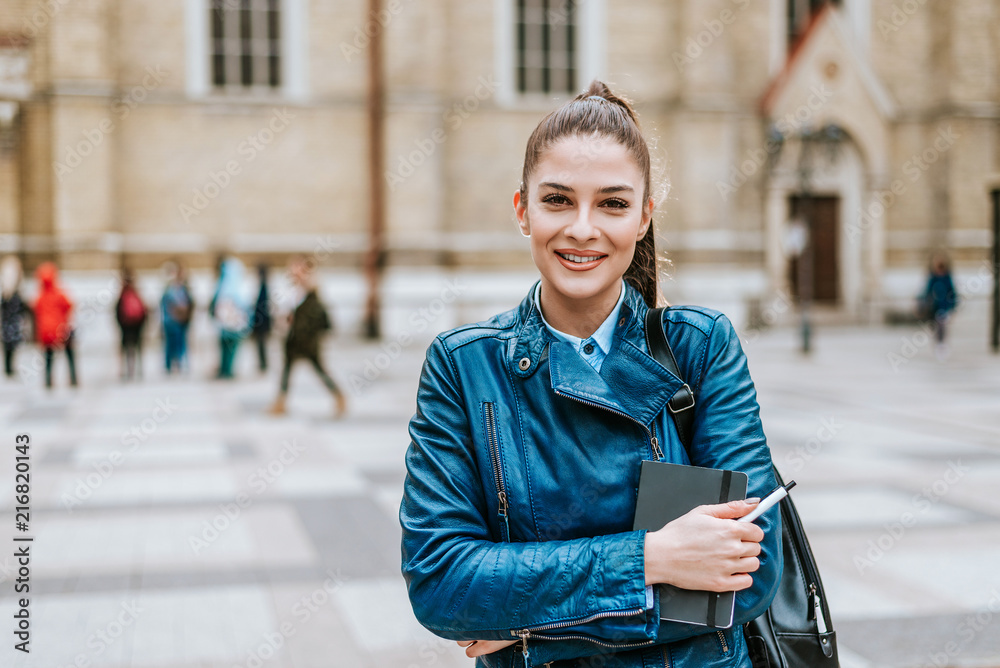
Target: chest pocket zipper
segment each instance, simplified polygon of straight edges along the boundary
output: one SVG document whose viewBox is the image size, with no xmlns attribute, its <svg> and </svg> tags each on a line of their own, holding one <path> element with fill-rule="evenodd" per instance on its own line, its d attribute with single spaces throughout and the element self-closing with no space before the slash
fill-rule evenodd
<svg viewBox="0 0 1000 668">
<path fill-rule="evenodd" d="M 498 514 L 500 521 L 502 538 L 503 542 L 510 542 L 510 534 L 508 516 L 509 507 L 506 488 L 504 481 L 499 439 L 493 402 L 484 402 L 483 406 L 484 416 L 484 422 L 487 444 L 493 473 L 498 504 Z"/>
</svg>

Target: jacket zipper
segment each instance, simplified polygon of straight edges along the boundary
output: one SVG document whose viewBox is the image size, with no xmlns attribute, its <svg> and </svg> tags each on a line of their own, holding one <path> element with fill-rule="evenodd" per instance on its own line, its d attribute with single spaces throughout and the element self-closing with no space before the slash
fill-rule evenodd
<svg viewBox="0 0 1000 668">
<path fill-rule="evenodd" d="M 724 634 L 721 630 L 717 630 L 716 632 L 720 641 L 722 648 L 723 654 L 728 654 L 729 650 Z"/>
<path fill-rule="evenodd" d="M 511 634 L 520 638 L 522 642 L 522 651 L 526 668 L 530 666 L 530 654 L 528 646 L 528 638 L 532 637 L 542 640 L 581 640 L 591 642 L 604 647 L 620 650 L 636 648 L 655 644 L 655 639 L 634 643 L 614 644 L 583 635 L 561 635 L 555 636 L 539 634 L 535 631 L 551 630 L 590 622 L 598 619 L 614 617 L 623 617 L 641 614 L 643 609 L 628 610 L 594 614 L 585 618 L 540 626 L 530 629 L 512 630 Z"/>
<path fill-rule="evenodd" d="M 663 457 L 663 452 L 659 445 L 658 440 L 647 426 L 628 414 L 602 404 L 583 399 L 577 396 L 560 392 L 556 389 L 555 393 L 560 396 L 570 398 L 581 403 L 602 409 L 624 417 L 638 425 L 644 430 L 648 437 L 650 444 L 652 455 L 655 461 L 662 461 Z"/>
<path fill-rule="evenodd" d="M 502 521 L 501 529 L 503 541 L 510 542 L 510 534 L 508 518 L 508 512 L 509 508 L 506 490 L 503 478 L 497 435 L 493 402 L 484 402 L 485 424 L 488 448 L 492 466 L 498 501 L 498 514 Z"/>
</svg>

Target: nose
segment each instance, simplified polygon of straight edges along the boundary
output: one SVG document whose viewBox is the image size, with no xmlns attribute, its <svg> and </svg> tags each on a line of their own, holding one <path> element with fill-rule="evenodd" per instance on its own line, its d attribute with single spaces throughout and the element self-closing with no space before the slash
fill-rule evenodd
<svg viewBox="0 0 1000 668">
<path fill-rule="evenodd" d="M 599 238 L 600 232 L 597 227 L 593 224 L 591 217 L 591 211 L 589 207 L 580 207 L 577 211 L 576 215 L 566 228 L 565 233 L 567 237 L 582 242 L 590 241 Z"/>
</svg>

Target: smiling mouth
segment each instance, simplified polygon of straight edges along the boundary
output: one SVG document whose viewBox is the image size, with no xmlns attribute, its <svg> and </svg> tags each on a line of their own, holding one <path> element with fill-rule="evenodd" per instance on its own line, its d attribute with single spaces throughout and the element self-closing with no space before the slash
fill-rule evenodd
<svg viewBox="0 0 1000 668">
<path fill-rule="evenodd" d="M 608 255 L 596 255 L 582 256 L 568 253 L 556 252 L 558 256 L 567 261 L 580 264 L 587 263 L 606 258 Z"/>
</svg>

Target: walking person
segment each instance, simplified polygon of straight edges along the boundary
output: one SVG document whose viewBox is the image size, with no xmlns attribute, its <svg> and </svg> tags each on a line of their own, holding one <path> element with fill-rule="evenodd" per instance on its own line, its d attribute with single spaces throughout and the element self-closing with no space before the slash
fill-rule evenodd
<svg viewBox="0 0 1000 668">
<path fill-rule="evenodd" d="M 267 369 L 267 345 L 272 327 L 272 320 L 270 310 L 270 300 L 267 281 L 268 275 L 268 268 L 266 264 L 260 263 L 257 268 L 260 285 L 252 319 L 251 331 L 256 343 L 258 357 L 259 371 L 263 374 Z"/>
<path fill-rule="evenodd" d="M 5 257 L 0 265 L 0 315 L 0 336 L 3 346 L 5 375 L 9 378 L 14 376 L 14 360 L 16 349 L 25 340 L 25 321 L 31 317 L 31 310 L 20 295 L 20 287 L 23 274 L 20 262 L 16 256 L 11 255 Z"/>
<path fill-rule="evenodd" d="M 666 405 L 683 383 L 648 354 L 645 336 L 646 310 L 662 304 L 652 219 L 654 202 L 649 151 L 630 104 L 597 81 L 587 91 L 544 118 L 528 140 L 520 189 L 513 194 L 514 211 L 541 277 L 518 307 L 484 322 L 441 333 L 429 346 L 421 375 L 406 460 L 407 475 L 399 515 L 402 528 L 402 567 L 415 617 L 435 634 L 458 641 L 481 666 L 584 666 L 707 668 L 752 666 L 740 625 L 764 612 L 775 593 L 782 565 L 779 511 L 773 507 L 754 522 L 736 522 L 755 507 L 757 499 L 698 507 L 656 531 L 632 531 L 641 461 L 652 460 L 745 472 L 749 477 L 748 496 L 763 497 L 776 485 L 754 389 L 737 333 L 725 315 L 702 307 L 676 307 L 665 311 L 666 333 L 681 373 L 694 390 L 694 428 L 686 450 Z M 736 591 L 733 626 L 719 629 L 660 619 L 659 582 L 693 590 Z"/>
<path fill-rule="evenodd" d="M 303 298 L 292 313 L 285 345 L 285 356 L 280 385 L 280 393 L 270 410 L 270 414 L 279 415 L 285 413 L 290 374 L 293 363 L 300 359 L 310 362 L 312 366 L 334 398 L 334 416 L 340 418 L 346 413 L 347 405 L 344 393 L 325 370 L 321 361 L 321 342 L 323 335 L 332 330 L 332 324 L 328 314 L 317 294 L 317 288 L 310 267 L 304 258 L 296 258 L 291 262 L 290 273 L 293 283 L 303 291 Z"/>
<path fill-rule="evenodd" d="M 142 333 L 148 315 L 146 307 L 134 284 L 134 275 L 130 269 L 126 268 L 122 272 L 122 287 L 116 306 L 116 319 L 121 332 L 121 379 L 126 380 L 133 380 L 142 377 Z"/>
<path fill-rule="evenodd" d="M 234 363 L 239 344 L 249 331 L 249 312 L 247 303 L 243 295 L 243 286 L 244 266 L 237 258 L 229 257 L 222 261 L 219 267 L 219 280 L 208 310 L 219 328 L 220 362 L 216 378 L 221 379 L 232 379 L 234 375 Z"/>
<path fill-rule="evenodd" d="M 39 293 L 34 306 L 36 338 L 44 350 L 45 360 L 45 388 L 52 388 L 52 369 L 55 352 L 61 348 L 65 353 L 69 371 L 70 385 L 74 387 L 78 385 L 74 352 L 74 334 L 71 324 L 72 303 L 60 287 L 58 280 L 58 269 L 53 262 L 44 262 L 36 270 L 36 276 L 39 286 Z"/>
<path fill-rule="evenodd" d="M 935 354 L 938 360 L 943 361 L 948 357 L 949 351 L 946 341 L 948 322 L 959 301 L 951 273 L 950 262 L 947 255 L 943 251 L 934 255 L 931 261 L 928 280 L 922 298 L 925 316 L 933 320 L 935 335 Z"/>
<path fill-rule="evenodd" d="M 188 330 L 194 309 L 194 302 L 187 284 L 183 268 L 179 263 L 169 262 L 165 268 L 167 283 L 160 301 L 161 320 L 163 329 L 165 361 L 166 374 L 183 371 L 187 366 L 187 342 Z"/>
</svg>

